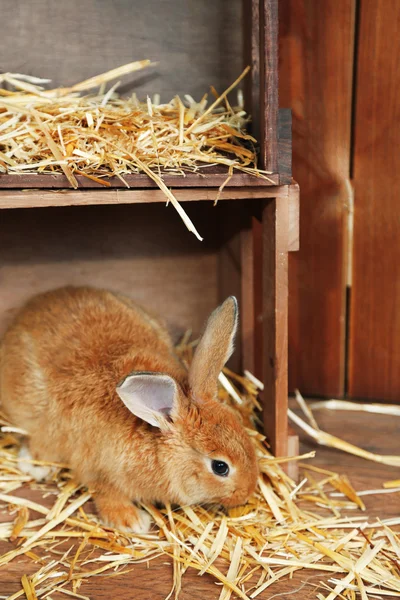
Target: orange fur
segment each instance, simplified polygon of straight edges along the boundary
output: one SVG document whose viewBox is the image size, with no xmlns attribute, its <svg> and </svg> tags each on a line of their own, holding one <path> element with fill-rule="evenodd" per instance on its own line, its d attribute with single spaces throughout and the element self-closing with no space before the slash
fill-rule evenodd
<svg viewBox="0 0 400 600">
<path fill-rule="evenodd" d="M 103 519 L 114 526 L 138 530 L 141 512 L 130 502 L 170 502 L 180 504 L 203 502 L 221 502 L 228 506 L 243 503 L 254 490 L 257 477 L 257 464 L 253 447 L 235 412 L 218 402 L 212 390 L 216 390 L 216 378 L 229 354 L 235 329 L 232 303 L 228 301 L 213 313 L 205 333 L 201 358 L 197 358 L 195 373 L 188 374 L 175 354 L 171 339 L 161 323 L 129 299 L 104 290 L 67 287 L 37 296 L 24 307 L 6 333 L 0 351 L 0 404 L 14 424 L 28 431 L 31 455 L 36 459 L 68 463 L 79 481 L 95 490 L 97 507 Z M 130 412 L 116 392 L 117 385 L 131 373 L 139 371 L 162 373 L 170 376 L 177 384 L 176 408 L 171 421 L 160 429 L 143 421 Z M 226 478 L 217 477 L 208 467 L 211 457 L 228 460 L 232 467 L 232 474 Z M 210 372 L 212 381 L 201 391 L 199 382 L 205 383 Z M 226 346 L 226 352 L 217 351 L 221 344 Z"/>
</svg>

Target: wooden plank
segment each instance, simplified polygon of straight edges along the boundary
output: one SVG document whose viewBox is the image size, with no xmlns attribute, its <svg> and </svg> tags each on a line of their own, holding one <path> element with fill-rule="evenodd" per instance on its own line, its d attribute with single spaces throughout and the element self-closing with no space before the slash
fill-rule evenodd
<svg viewBox="0 0 400 600">
<path fill-rule="evenodd" d="M 341 395 L 344 391 L 344 367 L 346 300 L 346 266 L 347 218 L 351 189 L 349 180 L 351 147 L 351 121 L 355 0 L 280 0 L 280 103 L 293 108 L 293 175 L 301 190 L 301 251 L 290 256 L 289 359 L 290 389 L 297 387 L 309 394 L 320 395 Z"/>
<path fill-rule="evenodd" d="M 42 174 L 0 175 L 0 189 L 27 189 L 31 188 L 42 189 L 68 189 L 72 189 L 65 175 L 61 174 Z M 164 174 L 163 181 L 169 187 L 179 188 L 206 187 L 218 189 L 219 186 L 225 183 L 228 177 L 228 171 L 226 167 L 211 167 L 198 174 L 188 173 L 184 176 Z M 226 187 L 262 187 L 280 184 L 279 175 L 270 175 L 267 179 L 242 173 L 236 172 L 228 182 Z M 83 176 L 76 176 L 80 189 L 95 189 L 104 190 L 110 187 L 116 189 L 126 189 L 123 183 L 116 176 L 105 179 L 107 186 L 94 182 Z M 157 184 L 145 174 L 131 174 L 123 177 L 131 188 L 157 188 Z M 288 157 L 282 157 L 283 170 L 287 169 Z"/>
<path fill-rule="evenodd" d="M 289 188 L 289 194 L 288 198 L 289 202 L 289 228 L 288 251 L 292 252 L 300 250 L 300 199 L 299 194 L 300 192 L 298 183 L 293 183 Z"/>
<path fill-rule="evenodd" d="M 260 0 L 259 5 L 260 63 L 260 131 L 261 163 L 266 170 L 275 173 L 278 168 L 278 146 L 277 142 L 278 122 L 278 0 Z"/>
<path fill-rule="evenodd" d="M 400 243 L 400 206 L 398 198 L 400 183 L 400 107 L 399 98 L 400 74 L 398 58 L 400 51 L 400 39 L 397 26 L 400 21 L 400 4 L 395 0 L 382 1 L 360 3 L 359 40 L 356 91 L 354 169 L 355 207 L 353 258 L 353 281 L 351 297 L 349 392 L 351 396 L 382 399 L 393 402 L 400 402 Z"/>
<path fill-rule="evenodd" d="M 252 116 L 249 128 L 252 134 L 256 139 L 260 139 L 260 44 L 259 21 L 259 0 L 242 0 L 243 24 L 243 42 L 244 57 L 243 68 L 251 66 L 250 76 L 245 79 L 244 83 L 245 101 L 245 105 Z"/>
<path fill-rule="evenodd" d="M 255 331 L 254 342 L 255 346 L 254 353 L 254 373 L 261 381 L 263 378 L 263 291 L 263 236 L 262 213 L 258 218 L 253 218 L 252 223 L 253 248 L 254 258 L 254 305 Z"/>
<path fill-rule="evenodd" d="M 263 309 L 262 315 L 263 319 L 263 380 L 264 384 L 263 407 L 263 417 L 265 431 L 275 455 L 286 456 L 288 448 L 288 423 L 287 419 L 288 397 L 288 285 L 288 243 L 289 217 L 288 198 L 266 200 L 263 208 L 262 225 L 262 248 L 263 297 L 262 301 Z"/>
<path fill-rule="evenodd" d="M 292 180 L 292 114 L 291 109 L 280 109 L 278 116 L 278 131 L 279 135 L 278 144 L 278 164 L 279 180 L 281 185 L 290 184 Z"/>
<path fill-rule="evenodd" d="M 242 282 L 242 328 L 243 366 L 262 380 L 262 310 L 262 222 L 254 216 L 248 221 L 243 220 L 241 236 L 241 260 Z M 299 184 L 293 183 L 288 189 L 288 244 L 287 251 L 291 252 L 299 249 Z M 253 209 L 253 214 L 258 212 Z"/>
<path fill-rule="evenodd" d="M 0 209 L 44 207 L 54 206 L 118 204 L 165 203 L 167 200 L 165 194 L 160 190 L 109 190 L 104 189 L 100 190 L 59 190 L 55 191 L 49 190 L 0 190 Z M 264 188 L 233 188 L 225 190 L 221 196 L 221 201 L 237 199 L 260 199 L 270 197 L 286 197 L 288 193 L 288 186 L 271 187 Z M 195 189 L 191 188 L 184 190 L 180 189 L 174 190 L 174 194 L 179 202 L 207 201 L 215 201 L 217 191 L 205 188 Z"/>
<path fill-rule="evenodd" d="M 242 228 L 240 241 L 241 243 L 240 254 L 241 272 L 241 334 L 242 356 L 242 368 L 248 370 L 255 375 L 255 331 L 256 327 L 255 316 L 255 271 L 254 242 L 252 226 L 252 219 L 249 218 L 247 224 Z"/>
</svg>

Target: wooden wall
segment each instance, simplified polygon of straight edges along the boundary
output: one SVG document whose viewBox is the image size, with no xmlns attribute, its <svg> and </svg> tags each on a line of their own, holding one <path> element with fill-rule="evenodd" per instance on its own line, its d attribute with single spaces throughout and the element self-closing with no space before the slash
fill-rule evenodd
<svg viewBox="0 0 400 600">
<path fill-rule="evenodd" d="M 357 72 L 355 84 L 356 104 L 354 127 L 354 179 L 355 201 L 352 298 L 350 318 L 349 373 L 349 393 L 355 397 L 380 398 L 400 402 L 400 94 L 400 2 L 396 0 L 375 0 L 360 3 Z"/>
<path fill-rule="evenodd" d="M 176 338 L 190 327 L 195 335 L 200 332 L 207 317 L 219 302 L 218 253 L 218 223 L 220 207 L 213 211 L 209 203 L 191 203 L 186 209 L 197 224 L 204 227 L 205 239 L 201 245 L 183 226 L 179 216 L 173 208 L 158 204 L 21 209 L 0 211 L 0 335 L 23 303 L 34 294 L 65 285 L 89 285 L 112 289 L 126 294 L 164 318 Z"/>
<path fill-rule="evenodd" d="M 400 84 L 400 3 L 395 0 L 280 0 L 280 104 L 293 107 L 293 173 L 301 188 L 301 251 L 290 256 L 290 320 L 289 333 L 291 389 L 298 387 L 306 394 L 325 396 L 349 396 L 400 401 L 400 97 L 398 92 Z"/>
<path fill-rule="evenodd" d="M 351 191 L 349 183 L 350 163 L 352 82 L 354 35 L 354 0 L 280 0 L 280 105 L 293 107 L 293 176 L 299 182 L 301 191 L 300 226 L 300 252 L 290 255 L 289 324 L 289 360 L 290 388 L 298 387 L 306 393 L 320 395 L 342 395 L 344 390 L 344 361 L 347 261 L 346 249 L 348 208 Z"/>
<path fill-rule="evenodd" d="M 148 59 L 157 62 L 156 66 L 124 79 L 120 89 L 125 92 L 134 89 L 141 98 L 147 94 L 161 93 L 162 99 L 169 101 L 174 95 L 189 93 L 199 100 L 212 83 L 219 91 L 229 86 L 242 71 L 242 11 L 241 0 L 176 0 L 172 2 L 156 0 L 0 0 L 1 44 L 0 71 L 18 72 L 52 79 L 55 85 L 69 85 L 135 60 Z"/>
</svg>

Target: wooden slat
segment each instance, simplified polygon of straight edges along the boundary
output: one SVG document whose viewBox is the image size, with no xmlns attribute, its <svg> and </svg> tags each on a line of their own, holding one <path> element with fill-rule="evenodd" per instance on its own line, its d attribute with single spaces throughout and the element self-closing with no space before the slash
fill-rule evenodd
<svg viewBox="0 0 400 600">
<path fill-rule="evenodd" d="M 297 183 L 293 183 L 289 188 L 289 228 L 288 251 L 291 252 L 298 251 L 300 247 L 300 198 L 299 194 L 300 192 L 299 187 Z"/>
<path fill-rule="evenodd" d="M 251 74 L 244 80 L 245 105 L 252 116 L 250 126 L 250 130 L 256 139 L 260 139 L 260 53 L 259 14 L 259 0 L 242 0 L 243 24 L 244 57 L 243 68 L 251 65 Z"/>
<path fill-rule="evenodd" d="M 262 272 L 262 258 L 263 229 L 261 219 L 254 216 L 248 222 L 243 220 L 241 236 L 242 301 L 242 325 L 243 367 L 256 375 L 260 380 L 263 376 L 263 356 L 262 339 L 263 335 L 262 326 L 263 311 Z M 297 183 L 293 183 L 288 189 L 288 239 L 287 251 L 291 252 L 299 250 L 299 187 Z M 253 214 L 260 215 L 258 210 L 252 210 Z"/>
<path fill-rule="evenodd" d="M 254 372 L 257 378 L 263 380 L 263 328 L 262 324 L 263 320 L 263 279 L 262 275 L 263 263 L 263 236 L 262 213 L 259 218 L 253 218 L 252 223 L 253 250 L 254 256 L 254 313 L 255 323 L 254 327 L 255 331 L 254 340 Z"/>
<path fill-rule="evenodd" d="M 279 456 L 286 456 L 288 447 L 288 424 L 287 420 L 288 386 L 287 378 L 288 326 L 288 244 L 289 216 L 288 199 L 268 199 L 263 207 L 262 226 L 262 248 L 263 296 L 262 301 L 263 357 L 263 380 L 264 384 L 263 405 L 264 427 L 274 453 Z"/>
<path fill-rule="evenodd" d="M 240 261 L 241 267 L 241 334 L 242 356 L 242 367 L 255 375 L 255 329 L 256 325 L 255 320 L 255 275 L 254 252 L 254 243 L 252 227 L 252 220 L 249 219 L 248 226 L 243 228 L 240 235 L 241 249 Z"/>
<path fill-rule="evenodd" d="M 289 359 L 290 388 L 298 387 L 309 394 L 340 395 L 344 390 L 344 376 L 346 260 L 347 212 L 351 190 L 349 181 L 351 130 L 352 82 L 355 0 L 280 0 L 280 104 L 293 108 L 293 175 L 301 190 L 301 232 L 300 253 L 290 256 Z"/>
<path fill-rule="evenodd" d="M 260 63 L 260 129 L 261 161 L 265 169 L 275 173 L 278 167 L 278 146 L 277 141 L 278 119 L 278 0 L 260 0 L 259 5 Z"/>
<path fill-rule="evenodd" d="M 0 189 L 26 189 L 30 188 L 51 189 L 67 188 L 72 189 L 64 174 L 30 174 L 14 175 L 0 175 Z M 163 175 L 164 183 L 169 187 L 182 188 L 201 187 L 217 188 L 226 182 L 229 170 L 225 167 L 212 167 L 206 169 L 199 174 L 187 173 L 185 177 L 167 174 Z M 282 183 L 277 175 L 270 175 L 267 179 L 250 175 L 244 173 L 236 172 L 228 182 L 226 187 L 263 187 Z M 157 189 L 157 184 L 145 174 L 132 174 L 123 176 L 127 184 L 132 188 Z M 80 189 L 107 189 L 107 186 L 93 181 L 84 176 L 76 175 Z M 127 189 L 121 181 L 115 176 L 104 180 L 112 188 Z M 287 170 L 289 161 L 287 155 L 282 155 L 283 170 Z"/>
<path fill-rule="evenodd" d="M 279 180 L 281 185 L 290 184 L 292 180 L 292 116 L 291 109 L 280 109 L 278 116 L 278 131 L 279 135 L 278 144 L 278 164 Z"/>
<path fill-rule="evenodd" d="M 354 168 L 355 206 L 353 260 L 353 283 L 351 301 L 349 391 L 351 396 L 383 399 L 394 402 L 400 402 L 400 205 L 399 200 L 400 178 L 400 106 L 399 97 L 400 75 L 399 63 L 400 47 L 399 25 L 400 19 L 400 3 L 396 0 L 371 2 L 360 2 L 359 38 L 356 94 Z"/>
<path fill-rule="evenodd" d="M 0 190 L 0 209 L 17 208 L 24 208 L 79 205 L 126 204 L 165 203 L 167 199 L 164 193 L 160 190 L 104 190 L 59 190 L 55 191 L 47 190 Z M 287 197 L 289 186 L 271 187 L 265 188 L 233 188 L 225 190 L 222 195 L 220 201 L 236 199 L 259 199 L 271 197 Z M 182 202 L 199 201 L 215 201 L 217 191 L 205 188 L 192 188 L 184 190 L 174 190 L 174 194 L 178 201 Z"/>
</svg>

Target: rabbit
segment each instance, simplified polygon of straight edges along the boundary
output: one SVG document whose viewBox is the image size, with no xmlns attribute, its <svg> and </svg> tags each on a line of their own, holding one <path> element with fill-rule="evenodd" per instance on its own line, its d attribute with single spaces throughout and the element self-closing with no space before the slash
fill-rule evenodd
<svg viewBox="0 0 400 600">
<path fill-rule="evenodd" d="M 238 319 L 237 299 L 230 297 L 210 315 L 188 371 L 179 360 L 167 330 L 159 320 L 127 297 L 109 291 L 87 287 L 66 287 L 35 296 L 22 309 L 6 332 L 0 347 L 0 405 L 13 424 L 27 431 L 30 446 L 21 448 L 20 463 L 37 480 L 47 476 L 46 468 L 29 464 L 29 459 L 67 464 L 78 481 L 93 491 L 96 508 L 103 523 L 123 531 L 146 533 L 151 526 L 151 517 L 137 503 L 170 503 L 180 505 L 199 503 L 218 503 L 228 507 L 243 504 L 255 490 L 258 470 L 254 447 L 236 412 L 217 400 L 217 380 L 220 372 L 233 351 Z"/>
</svg>

